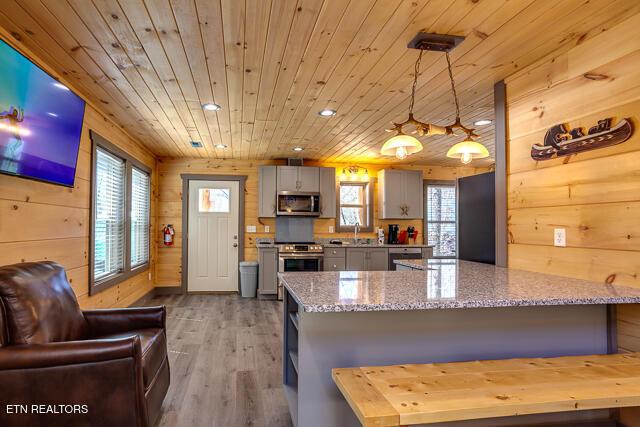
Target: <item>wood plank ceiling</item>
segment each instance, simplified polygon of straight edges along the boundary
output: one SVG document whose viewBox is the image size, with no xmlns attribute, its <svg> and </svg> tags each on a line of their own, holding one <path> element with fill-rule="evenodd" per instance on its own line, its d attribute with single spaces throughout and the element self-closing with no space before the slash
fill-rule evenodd
<svg viewBox="0 0 640 427">
<path fill-rule="evenodd" d="M 569 49 L 589 35 L 589 30 L 601 31 L 639 7 L 636 0 L 136 0 L 2 0 L 0 7 L 0 25 L 23 43 L 77 89 L 102 108 L 116 121 L 160 156 L 259 159 L 291 157 L 294 145 L 304 147 L 304 158 L 346 162 L 389 162 L 378 154 L 391 121 L 405 119 L 416 51 L 405 48 L 408 41 L 419 31 L 464 35 L 467 39 L 451 53 L 464 124 L 493 116 L 493 83 L 555 50 Z M 443 54 L 425 53 L 417 91 L 416 118 L 440 124 L 452 122 L 454 108 Z M 434 137 L 422 138 L 425 150 L 404 162 L 427 164 L 457 164 L 445 158 L 446 149 L 462 138 Z M 479 128 L 480 140 L 494 154 L 494 130 L 492 125 Z M 326 119 L 317 114 L 324 108 L 337 109 L 338 115 Z M 218 103 L 222 108 L 219 112 L 203 111 L 203 103 Z M 196 150 L 189 145 L 189 140 L 201 141 L 205 147 Z M 492 164 L 491 158 L 476 164 Z"/>
</svg>

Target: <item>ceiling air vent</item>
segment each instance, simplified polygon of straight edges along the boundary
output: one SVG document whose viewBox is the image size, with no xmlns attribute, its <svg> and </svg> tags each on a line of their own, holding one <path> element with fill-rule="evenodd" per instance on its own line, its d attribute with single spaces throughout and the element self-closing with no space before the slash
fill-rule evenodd
<svg viewBox="0 0 640 427">
<path fill-rule="evenodd" d="M 197 141 L 190 141 L 191 146 L 194 148 L 202 148 L 203 146 L 203 144 L 201 142 Z"/>
<path fill-rule="evenodd" d="M 287 161 L 287 165 L 290 166 L 303 166 L 303 159 L 301 158 L 288 158 Z"/>
</svg>

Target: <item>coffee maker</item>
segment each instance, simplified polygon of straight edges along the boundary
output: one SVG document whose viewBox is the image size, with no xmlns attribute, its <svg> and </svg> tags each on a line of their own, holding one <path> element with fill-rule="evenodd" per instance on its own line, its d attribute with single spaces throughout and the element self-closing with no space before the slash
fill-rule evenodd
<svg viewBox="0 0 640 427">
<path fill-rule="evenodd" d="M 399 225 L 397 224 L 389 224 L 388 229 L 389 227 L 388 238 L 388 244 L 398 244 Z"/>
</svg>

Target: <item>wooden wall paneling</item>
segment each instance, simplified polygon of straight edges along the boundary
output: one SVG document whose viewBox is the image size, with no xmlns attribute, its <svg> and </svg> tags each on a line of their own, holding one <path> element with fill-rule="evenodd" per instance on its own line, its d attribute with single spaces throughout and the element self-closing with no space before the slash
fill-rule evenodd
<svg viewBox="0 0 640 427">
<path fill-rule="evenodd" d="M 636 12 L 611 20 L 608 30 L 583 40 L 569 49 L 548 55 L 507 79 L 509 129 L 509 266 L 518 268 L 592 280 L 598 282 L 640 286 L 640 247 L 637 242 L 640 201 L 640 176 L 638 172 L 640 150 L 638 134 L 620 145 L 577 154 L 569 157 L 537 162 L 530 158 L 530 148 L 533 143 L 542 143 L 546 130 L 552 125 L 567 122 L 572 126 L 592 126 L 598 119 L 630 117 L 636 126 L 640 110 L 640 48 L 634 36 L 639 30 L 640 13 Z M 639 308 L 636 304 L 617 308 L 617 343 L 620 351 L 640 351 Z M 638 408 L 620 410 L 620 420 L 630 427 L 638 426 Z M 567 228 L 567 247 L 553 247 L 553 228 Z M 630 5 L 626 2 L 617 2 L 622 9 Z"/>
</svg>

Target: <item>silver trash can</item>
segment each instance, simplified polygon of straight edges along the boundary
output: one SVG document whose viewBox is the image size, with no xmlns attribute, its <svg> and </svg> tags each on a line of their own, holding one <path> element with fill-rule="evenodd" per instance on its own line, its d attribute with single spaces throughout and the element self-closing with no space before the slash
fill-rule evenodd
<svg viewBox="0 0 640 427">
<path fill-rule="evenodd" d="M 258 262 L 252 261 L 241 261 L 239 265 L 241 288 L 241 296 L 244 297 L 252 298 L 256 297 L 257 292 L 258 280 Z"/>
</svg>

